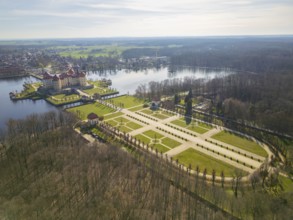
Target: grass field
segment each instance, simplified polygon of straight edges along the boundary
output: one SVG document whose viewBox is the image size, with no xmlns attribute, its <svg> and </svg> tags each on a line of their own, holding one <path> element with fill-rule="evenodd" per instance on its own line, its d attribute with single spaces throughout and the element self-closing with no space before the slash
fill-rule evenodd
<svg viewBox="0 0 293 220">
<path fill-rule="evenodd" d="M 120 112 L 114 112 L 116 113 L 112 113 L 104 116 L 104 120 L 106 120 L 120 116 L 124 115 L 124 113 Z"/>
<path fill-rule="evenodd" d="M 141 134 L 139 134 L 134 137 L 141 141 L 145 143 L 145 144 L 149 144 L 151 141 L 151 139 Z"/>
<path fill-rule="evenodd" d="M 144 108 L 142 104 L 141 106 L 133 107 L 128 109 L 128 110 L 133 112 L 138 111 Z"/>
<path fill-rule="evenodd" d="M 232 176 L 235 172 L 236 168 L 232 166 L 227 163 L 221 161 L 202 153 L 195 150 L 191 148 L 188 149 L 173 157 L 174 160 L 178 159 L 180 163 L 187 167 L 190 165 L 194 171 L 198 165 L 200 169 L 200 172 L 203 172 L 204 169 L 207 169 L 207 174 L 212 174 L 212 173 L 213 168 L 216 172 L 216 175 L 220 175 L 223 170 L 225 176 Z M 247 174 L 243 171 L 244 175 L 246 175 Z"/>
<path fill-rule="evenodd" d="M 151 116 L 162 120 L 171 117 L 169 116 L 174 116 L 170 114 L 162 111 L 156 110 L 157 111 L 153 111 L 149 109 L 145 109 L 141 111 L 143 113 Z"/>
<path fill-rule="evenodd" d="M 141 134 L 136 135 L 135 137 L 140 140 L 146 144 L 150 144 L 151 147 L 153 147 L 153 149 L 157 149 L 160 152 L 164 153 L 168 151 L 173 148 L 177 147 L 182 144 L 170 138 L 166 137 L 165 137 L 157 132 L 151 130 L 147 130 L 149 131 L 146 131 Z"/>
<path fill-rule="evenodd" d="M 251 140 L 244 138 L 246 137 L 241 137 L 234 134 L 230 133 L 226 131 L 222 131 L 212 136 L 212 138 L 225 143 L 229 144 L 247 151 L 261 156 L 266 157 L 267 156 L 267 152 L 260 146 L 255 142 Z"/>
<path fill-rule="evenodd" d="M 68 95 L 64 94 L 59 94 L 57 95 L 48 97 L 47 100 L 52 103 L 55 104 L 64 104 L 80 100 L 82 98 L 79 95 L 75 94 Z"/>
<path fill-rule="evenodd" d="M 194 121 L 189 124 L 185 124 L 187 123 L 183 120 L 185 119 L 178 119 L 180 120 L 175 120 L 171 122 L 171 123 L 176 125 L 187 129 L 191 131 L 193 131 L 197 133 L 202 134 L 210 130 L 212 127 L 206 124 L 200 122 L 196 122 Z"/>
<path fill-rule="evenodd" d="M 121 96 L 116 98 L 108 99 L 113 101 L 115 105 L 120 106 L 121 102 L 122 103 L 124 104 L 124 108 L 129 108 L 134 107 L 140 105 L 142 105 L 144 102 L 144 100 L 136 98 L 137 97 L 132 96 L 124 95 L 126 96 Z"/>
<path fill-rule="evenodd" d="M 108 120 L 107 121 L 111 126 L 116 127 L 121 131 L 125 132 L 127 133 L 137 129 L 141 128 L 142 126 L 134 122 L 123 117 L 119 117 L 119 115 L 117 113 L 120 113 L 119 112 L 115 113 L 112 115 L 116 115 Z M 118 117 L 116 117 L 117 115 Z"/>
<path fill-rule="evenodd" d="M 92 113 L 92 112 L 98 115 L 99 116 L 104 116 L 104 115 L 115 111 L 115 110 L 111 108 L 106 106 L 99 103 L 91 103 L 93 104 L 88 104 L 75 107 L 67 109 L 67 111 L 72 112 L 77 114 L 77 116 L 83 120 L 87 119 L 88 114 Z"/>
<path fill-rule="evenodd" d="M 159 133 L 152 130 L 148 130 L 148 131 L 143 132 L 143 134 L 151 138 L 152 139 L 156 139 L 154 138 L 159 139 L 165 136 L 162 135 L 160 134 Z"/>
<path fill-rule="evenodd" d="M 181 143 L 167 137 L 166 137 L 161 140 L 162 144 L 163 144 L 171 148 L 173 148 L 177 147 L 181 145 Z"/>
</svg>

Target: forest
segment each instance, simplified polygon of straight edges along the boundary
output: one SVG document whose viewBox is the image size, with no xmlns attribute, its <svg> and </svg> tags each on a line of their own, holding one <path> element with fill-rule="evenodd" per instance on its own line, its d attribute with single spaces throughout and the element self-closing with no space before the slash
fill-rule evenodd
<svg viewBox="0 0 293 220">
<path fill-rule="evenodd" d="M 251 180 L 251 186 L 241 184 L 239 177 L 234 185 L 227 184 L 208 184 L 204 178 L 191 175 L 179 167 L 177 168 L 165 162 L 157 155 L 145 154 L 135 148 L 131 147 L 111 136 L 107 136 L 107 144 L 97 143 L 89 144 L 73 131 L 71 126 L 77 121 L 73 115 L 62 112 L 50 112 L 40 115 L 31 115 L 22 120 L 8 120 L 6 131 L 1 133 L 0 170 L 1 175 L 0 188 L 0 219 L 7 219 L 167 219 L 291 219 L 293 215 L 292 210 L 293 201 L 292 193 L 285 193 L 278 187 L 270 193 L 265 193 L 260 180 L 255 179 Z M 277 184 L 269 181 L 266 186 Z M 234 193 L 237 186 L 238 194 Z"/>
</svg>

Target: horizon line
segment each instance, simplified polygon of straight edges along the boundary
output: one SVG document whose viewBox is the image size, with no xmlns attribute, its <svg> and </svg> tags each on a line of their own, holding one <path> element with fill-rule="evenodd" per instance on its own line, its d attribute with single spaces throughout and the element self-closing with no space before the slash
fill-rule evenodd
<svg viewBox="0 0 293 220">
<path fill-rule="evenodd" d="M 23 41 L 42 40 L 80 40 L 93 39 L 91 40 L 98 39 L 140 39 L 145 38 L 143 39 L 170 38 L 236 38 L 263 37 L 293 37 L 293 34 L 268 34 L 258 35 L 248 34 L 246 35 L 206 35 L 198 36 L 194 35 L 178 36 L 131 36 L 118 36 L 98 37 L 54 37 L 48 38 L 44 37 L 36 38 L 6 38 L 0 39 L 0 41 Z"/>
</svg>

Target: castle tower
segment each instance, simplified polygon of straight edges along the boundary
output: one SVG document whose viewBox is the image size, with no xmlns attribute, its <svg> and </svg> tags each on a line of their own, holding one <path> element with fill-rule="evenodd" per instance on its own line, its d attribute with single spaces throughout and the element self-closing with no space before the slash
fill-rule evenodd
<svg viewBox="0 0 293 220">
<path fill-rule="evenodd" d="M 53 89 L 57 91 L 60 91 L 62 87 L 60 78 L 56 75 L 55 74 L 52 81 L 53 83 Z"/>
</svg>

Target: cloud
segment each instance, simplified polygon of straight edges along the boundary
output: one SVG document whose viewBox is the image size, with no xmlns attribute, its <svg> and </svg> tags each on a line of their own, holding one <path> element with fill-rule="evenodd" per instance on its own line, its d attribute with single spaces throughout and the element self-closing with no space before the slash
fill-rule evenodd
<svg viewBox="0 0 293 220">
<path fill-rule="evenodd" d="M 4 35 L 13 37 L 17 31 L 21 29 L 24 37 L 29 35 L 41 37 L 46 29 L 46 35 L 58 37 L 68 36 L 75 37 L 116 36 L 129 36 L 202 35 L 259 34 L 274 34 L 289 33 L 293 34 L 293 25 L 291 21 L 293 20 L 293 1 L 289 0 L 216 0 L 105 0 L 21 0 L 23 1 L 0 0 L 0 27 L 2 30 L 0 34 L 0 39 Z M 62 29 L 67 31 L 62 34 Z M 30 27 L 28 31 L 24 27 Z"/>
</svg>

